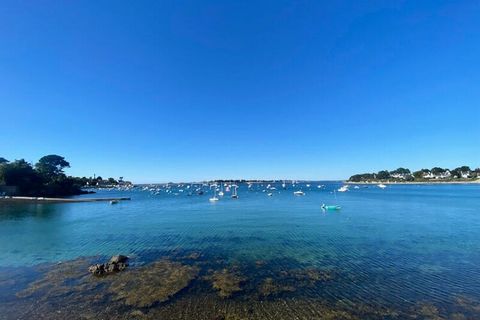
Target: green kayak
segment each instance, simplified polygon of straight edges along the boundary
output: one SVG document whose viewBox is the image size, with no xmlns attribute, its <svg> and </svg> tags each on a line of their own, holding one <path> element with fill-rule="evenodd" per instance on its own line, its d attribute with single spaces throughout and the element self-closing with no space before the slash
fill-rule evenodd
<svg viewBox="0 0 480 320">
<path fill-rule="evenodd" d="M 341 208 L 340 206 L 336 205 L 328 205 L 322 204 L 321 208 L 324 210 L 340 210 Z"/>
</svg>

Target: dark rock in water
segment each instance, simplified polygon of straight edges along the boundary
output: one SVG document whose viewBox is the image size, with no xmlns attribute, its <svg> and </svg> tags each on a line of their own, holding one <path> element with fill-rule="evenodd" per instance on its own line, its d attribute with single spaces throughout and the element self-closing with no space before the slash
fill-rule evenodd
<svg viewBox="0 0 480 320">
<path fill-rule="evenodd" d="M 90 266 L 88 269 L 89 272 L 95 275 L 101 275 L 105 273 L 105 271 L 104 264 L 97 264 Z"/>
<path fill-rule="evenodd" d="M 127 260 L 128 262 L 128 257 L 126 256 L 121 255 L 117 255 L 112 257 L 109 261 L 109 262 L 102 264 L 96 264 L 89 267 L 89 272 L 97 276 L 101 276 L 125 270 L 128 265 Z"/>
<path fill-rule="evenodd" d="M 112 256 L 112 257 L 109 262 L 110 263 L 115 264 L 122 263 L 126 263 L 128 259 L 128 257 L 123 255 L 115 255 L 117 256 Z"/>
</svg>

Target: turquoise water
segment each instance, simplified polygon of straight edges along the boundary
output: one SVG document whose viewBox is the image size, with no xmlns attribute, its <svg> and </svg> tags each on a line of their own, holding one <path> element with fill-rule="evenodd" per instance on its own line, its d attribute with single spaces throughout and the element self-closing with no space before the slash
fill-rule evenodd
<svg viewBox="0 0 480 320">
<path fill-rule="evenodd" d="M 216 203 L 209 203 L 210 193 L 189 196 L 186 187 L 174 186 L 168 194 L 163 188 L 157 194 L 141 188 L 129 191 L 99 190 L 95 197 L 129 196 L 132 200 L 113 205 L 103 202 L 93 203 L 8 205 L 0 204 L 0 271 L 33 267 L 37 265 L 72 260 L 79 257 L 108 256 L 120 253 L 131 255 L 133 265 L 144 265 L 160 256 L 180 252 L 199 252 L 205 257 L 221 257 L 226 263 L 252 265 L 261 260 L 272 270 L 303 268 L 326 268 L 338 274 L 338 278 L 327 286 L 311 288 L 302 296 L 369 303 L 374 299 L 386 307 L 410 308 L 422 301 L 461 313 L 468 311 L 457 310 L 452 301 L 458 296 L 467 296 L 474 301 L 480 297 L 480 185 L 392 185 L 383 190 L 375 186 L 362 187 L 344 193 L 334 192 L 342 184 L 315 182 L 309 187 L 303 184 L 283 190 L 279 183 L 271 198 L 264 193 L 265 185 L 255 185 L 251 188 L 241 184 L 238 192 L 241 199 L 234 200 L 227 194 Z M 321 203 L 340 205 L 341 211 L 321 211 Z M 305 190 L 306 196 L 293 196 L 293 190 Z"/>
</svg>

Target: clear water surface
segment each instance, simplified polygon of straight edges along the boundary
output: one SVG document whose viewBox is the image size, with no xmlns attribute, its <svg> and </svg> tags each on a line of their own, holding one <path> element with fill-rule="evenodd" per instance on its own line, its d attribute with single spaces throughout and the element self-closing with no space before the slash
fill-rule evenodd
<svg viewBox="0 0 480 320">
<path fill-rule="evenodd" d="M 154 259 L 156 253 L 163 255 L 181 250 L 199 252 L 205 256 L 222 257 L 228 263 L 253 264 L 259 260 L 268 262 L 268 267 L 273 269 L 312 268 L 327 268 L 339 274 L 339 279 L 331 285 L 310 289 L 306 296 L 319 296 L 338 301 L 343 299 L 367 303 L 375 299 L 387 307 L 399 305 L 409 308 L 424 300 L 433 305 L 452 305 L 452 313 L 457 309 L 452 303 L 457 296 L 466 296 L 474 300 L 480 298 L 480 185 L 391 185 L 383 190 L 375 186 L 365 186 L 342 193 L 334 192 L 342 183 L 311 182 L 309 188 L 305 183 L 283 190 L 280 184 L 275 184 L 276 190 L 264 192 L 266 185 L 240 186 L 238 200 L 231 199 L 228 193 L 216 203 L 209 202 L 210 190 L 204 195 L 188 195 L 193 188 L 174 186 L 169 194 L 163 189 L 153 192 L 139 188 L 130 191 L 100 190 L 94 197 L 128 196 L 133 199 L 114 205 L 104 202 L 61 204 L 0 204 L 0 271 L 16 269 L 92 256 L 109 256 L 120 253 L 134 257 L 134 264 L 140 265 Z M 321 203 L 340 205 L 341 211 L 321 211 Z M 293 196 L 293 190 L 305 190 L 306 196 Z M 474 316 L 476 308 L 469 314 Z"/>
</svg>

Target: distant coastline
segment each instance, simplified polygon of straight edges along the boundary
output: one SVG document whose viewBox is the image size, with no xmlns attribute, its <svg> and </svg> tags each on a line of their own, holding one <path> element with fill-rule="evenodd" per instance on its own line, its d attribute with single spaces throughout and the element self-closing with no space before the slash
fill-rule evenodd
<svg viewBox="0 0 480 320">
<path fill-rule="evenodd" d="M 399 168 L 393 171 L 383 170 L 373 173 L 356 174 L 350 177 L 345 183 L 354 184 L 476 184 L 480 183 L 480 168 L 472 169 L 468 166 L 462 166 L 454 169 L 435 167 L 431 169 L 423 169 L 413 172 L 406 168 Z"/>
<path fill-rule="evenodd" d="M 356 182 L 347 180 L 343 182 L 346 184 L 359 185 L 375 185 L 379 184 L 392 185 L 401 185 L 399 184 L 408 185 L 419 185 L 442 184 L 456 184 L 454 185 L 463 184 L 480 184 L 480 179 L 475 179 L 477 180 L 454 181 L 434 181 L 436 180 L 428 181 L 362 181 Z"/>
</svg>

